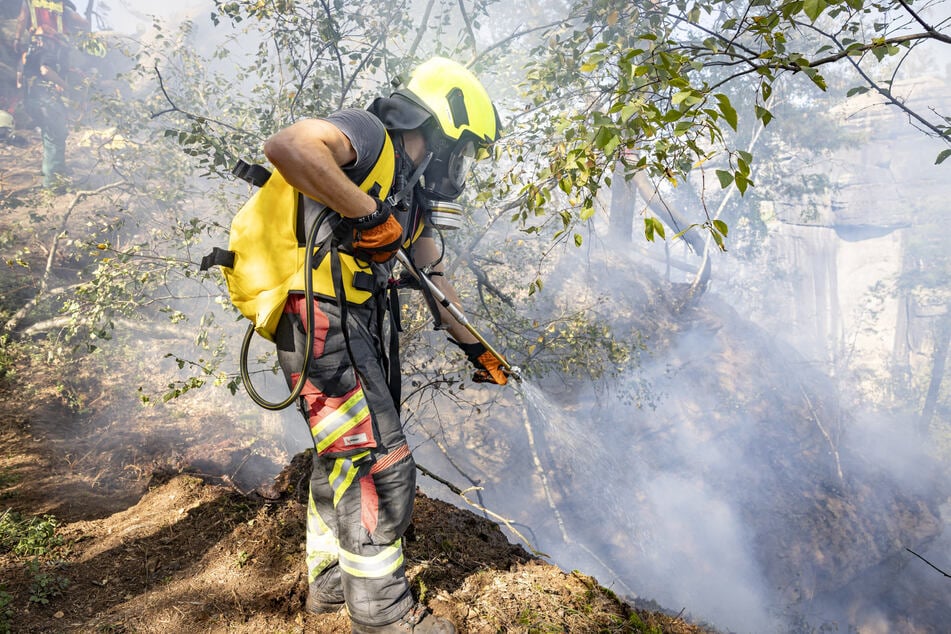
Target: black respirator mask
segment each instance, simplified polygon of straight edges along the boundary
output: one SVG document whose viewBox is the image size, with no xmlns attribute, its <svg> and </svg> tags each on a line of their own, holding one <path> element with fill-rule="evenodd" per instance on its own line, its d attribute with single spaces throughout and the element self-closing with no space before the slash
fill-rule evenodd
<svg viewBox="0 0 951 634">
<path fill-rule="evenodd" d="M 457 140 L 448 138 L 436 126 L 430 126 L 424 132 L 428 149 L 433 155 L 423 175 L 423 188 L 428 198 L 435 200 L 452 201 L 460 196 L 465 187 L 466 181 L 475 159 L 476 153 L 475 144 L 472 139 L 465 136 Z"/>
<path fill-rule="evenodd" d="M 476 147 L 472 139 L 463 138 L 456 140 L 446 137 L 438 128 L 430 127 L 424 131 L 428 148 L 432 156 L 425 170 L 420 184 L 421 196 L 420 204 L 429 211 L 430 221 L 437 229 L 446 230 L 456 229 L 463 223 L 463 207 L 454 201 L 464 190 L 467 178 L 475 161 Z"/>
</svg>

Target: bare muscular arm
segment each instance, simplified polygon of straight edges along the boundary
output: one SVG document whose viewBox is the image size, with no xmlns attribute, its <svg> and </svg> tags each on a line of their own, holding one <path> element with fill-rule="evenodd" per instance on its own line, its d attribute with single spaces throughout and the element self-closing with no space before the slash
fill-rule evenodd
<svg viewBox="0 0 951 634">
<path fill-rule="evenodd" d="M 412 254 L 414 263 L 420 267 L 429 266 L 439 258 L 439 250 L 434 239 L 430 237 L 421 237 L 413 245 Z M 441 320 L 447 325 L 450 334 L 455 340 L 465 344 L 477 343 L 477 339 L 465 327 L 455 320 L 441 304 L 439 307 Z M 431 278 L 435 285 L 445 294 L 447 299 L 462 310 L 461 303 L 453 286 L 443 275 L 436 275 Z M 441 273 L 445 270 L 441 262 L 434 266 L 432 270 Z"/>
<path fill-rule="evenodd" d="M 340 166 L 350 163 L 356 159 L 356 152 L 345 134 L 330 122 L 316 119 L 307 119 L 298 122 L 276 133 L 265 142 L 264 151 L 270 162 L 275 166 L 290 185 L 304 194 L 328 206 L 344 216 L 354 218 L 365 216 L 376 209 L 376 201 L 365 193 L 345 175 Z"/>
</svg>

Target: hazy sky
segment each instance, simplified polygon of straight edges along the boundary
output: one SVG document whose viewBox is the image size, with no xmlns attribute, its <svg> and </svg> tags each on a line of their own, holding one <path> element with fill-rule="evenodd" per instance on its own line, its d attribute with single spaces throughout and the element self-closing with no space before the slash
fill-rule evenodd
<svg viewBox="0 0 951 634">
<path fill-rule="evenodd" d="M 149 16 L 156 15 L 168 19 L 186 13 L 193 15 L 210 14 L 213 6 L 212 2 L 204 0 L 197 2 L 193 0 L 164 0 L 158 3 L 147 0 L 115 0 L 107 3 L 110 8 L 108 19 L 109 24 L 113 26 L 115 30 L 123 32 L 135 32 L 138 28 L 148 25 L 151 21 Z M 86 7 L 84 0 L 75 0 L 80 11 Z"/>
</svg>

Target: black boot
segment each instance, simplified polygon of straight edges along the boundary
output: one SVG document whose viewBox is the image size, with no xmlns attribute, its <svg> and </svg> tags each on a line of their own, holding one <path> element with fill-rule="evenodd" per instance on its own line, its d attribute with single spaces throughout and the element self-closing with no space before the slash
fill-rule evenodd
<svg viewBox="0 0 951 634">
<path fill-rule="evenodd" d="M 325 601 L 313 593 L 309 593 L 305 603 L 305 610 L 310 613 L 315 614 L 324 614 L 337 612 L 345 607 L 345 602 Z"/>
<path fill-rule="evenodd" d="M 345 607 L 345 602 L 341 584 L 339 568 L 335 563 L 333 566 L 325 570 L 309 585 L 307 598 L 305 604 L 306 611 L 315 614 L 331 613 L 336 612 Z"/>
<path fill-rule="evenodd" d="M 382 626 L 374 626 L 364 625 L 354 622 L 352 624 L 352 634 L 455 634 L 456 630 L 452 623 L 445 619 L 435 616 L 423 604 L 417 603 L 398 621 Z"/>
</svg>

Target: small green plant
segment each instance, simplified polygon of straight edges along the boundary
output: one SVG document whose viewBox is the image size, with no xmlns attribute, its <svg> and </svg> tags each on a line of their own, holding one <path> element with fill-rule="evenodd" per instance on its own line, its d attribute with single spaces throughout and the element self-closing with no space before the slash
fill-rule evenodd
<svg viewBox="0 0 951 634">
<path fill-rule="evenodd" d="M 41 565 L 37 558 L 32 558 L 28 564 L 28 568 L 32 577 L 29 601 L 34 604 L 43 605 L 48 605 L 51 599 L 60 596 L 69 584 L 69 579 L 64 576 L 58 574 L 42 571 L 40 567 Z"/>
<path fill-rule="evenodd" d="M 9 335 L 5 334 L 0 337 L 0 379 L 9 376 L 12 378 L 16 373 L 16 357 L 12 350 Z"/>
<path fill-rule="evenodd" d="M 251 559 L 251 555 L 247 552 L 242 550 L 236 555 L 235 565 L 237 568 L 241 568 L 245 566 Z"/>
<path fill-rule="evenodd" d="M 537 614 L 530 608 L 526 608 L 519 612 L 516 619 L 516 624 L 523 626 L 532 626 L 537 620 Z"/>
<path fill-rule="evenodd" d="M 13 550 L 16 555 L 23 556 L 42 556 L 47 554 L 55 548 L 63 544 L 63 538 L 57 534 L 58 521 L 51 515 L 45 515 L 41 518 L 35 517 L 30 519 L 25 525 L 22 536 Z"/>
<path fill-rule="evenodd" d="M 18 514 L 9 509 L 0 516 L 0 552 L 7 552 L 12 550 L 19 543 L 21 532 L 20 522 Z"/>
<path fill-rule="evenodd" d="M 22 476 L 9 468 L 0 469 L 0 488 L 4 488 L 16 484 L 22 480 Z"/>
<path fill-rule="evenodd" d="M 647 625 L 636 612 L 632 612 L 626 624 L 634 629 L 632 631 L 645 634 L 662 634 L 662 630 L 660 627 Z"/>
<path fill-rule="evenodd" d="M 13 602 L 13 595 L 0 588 L 0 634 L 9 634 L 12 630 L 12 620 L 14 615 Z"/>
</svg>

